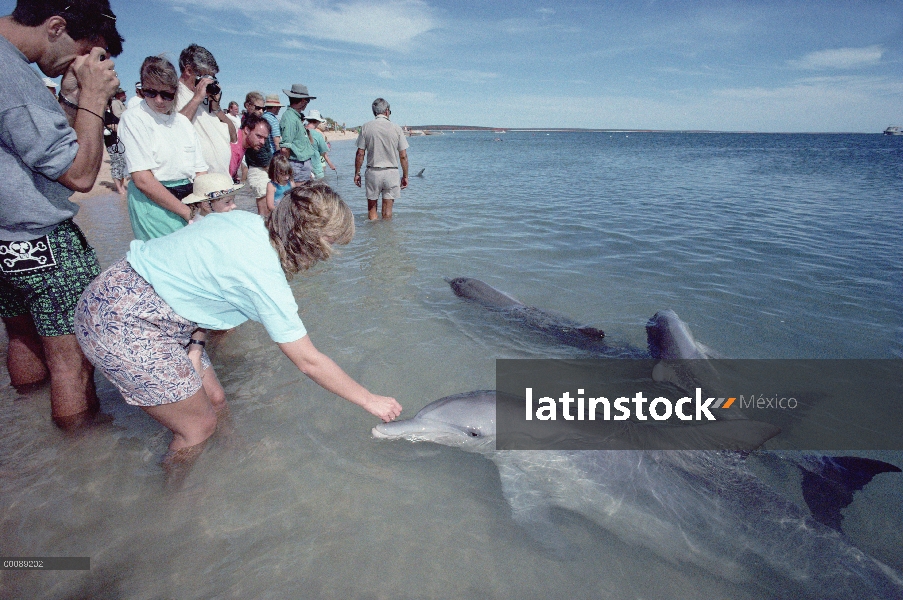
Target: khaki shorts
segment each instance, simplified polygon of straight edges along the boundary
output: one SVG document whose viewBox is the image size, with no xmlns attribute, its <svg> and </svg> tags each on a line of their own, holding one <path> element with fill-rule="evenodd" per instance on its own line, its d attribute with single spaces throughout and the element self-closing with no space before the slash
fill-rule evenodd
<svg viewBox="0 0 903 600">
<path fill-rule="evenodd" d="M 393 200 L 399 197 L 401 191 L 399 170 L 396 168 L 372 168 L 368 167 L 365 174 L 366 194 L 368 200 L 378 200 L 381 193 L 383 200 Z"/>
<path fill-rule="evenodd" d="M 253 192 L 255 198 L 262 198 L 267 195 L 267 185 L 270 181 L 270 177 L 267 173 L 267 170 L 259 167 L 248 167 L 248 184 Z"/>
<path fill-rule="evenodd" d="M 247 180 L 250 187 L 254 194 L 255 198 L 260 198 L 266 196 L 267 185 L 269 181 L 269 176 L 266 169 L 250 166 L 248 170 Z"/>
</svg>

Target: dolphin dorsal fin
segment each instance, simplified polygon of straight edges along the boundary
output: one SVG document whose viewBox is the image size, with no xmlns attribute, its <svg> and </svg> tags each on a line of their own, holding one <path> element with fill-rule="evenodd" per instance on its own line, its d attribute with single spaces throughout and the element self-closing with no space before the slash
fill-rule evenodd
<svg viewBox="0 0 903 600">
<path fill-rule="evenodd" d="M 840 532 L 843 516 L 840 511 L 852 502 L 854 493 L 862 489 L 878 474 L 890 472 L 901 472 L 900 468 L 885 462 L 866 458 L 844 456 L 840 457 L 822 457 L 821 462 L 821 469 L 818 473 L 803 468 L 802 489 L 803 496 L 815 520 Z"/>
</svg>

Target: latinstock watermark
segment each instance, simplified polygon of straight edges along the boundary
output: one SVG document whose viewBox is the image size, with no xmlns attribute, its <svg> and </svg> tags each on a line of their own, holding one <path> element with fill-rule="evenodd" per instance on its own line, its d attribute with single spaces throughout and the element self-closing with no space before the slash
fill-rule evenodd
<svg viewBox="0 0 903 600">
<path fill-rule="evenodd" d="M 612 359 L 606 360 L 498 360 L 496 369 L 498 449 L 535 449 L 752 450 L 763 447 L 791 450 L 903 450 L 903 403 L 896 401 L 903 393 L 903 360 L 651 360 Z"/>
</svg>

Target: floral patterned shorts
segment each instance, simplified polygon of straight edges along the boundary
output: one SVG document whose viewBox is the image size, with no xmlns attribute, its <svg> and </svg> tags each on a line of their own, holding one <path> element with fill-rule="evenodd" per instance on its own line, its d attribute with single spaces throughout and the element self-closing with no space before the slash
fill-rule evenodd
<svg viewBox="0 0 903 600">
<path fill-rule="evenodd" d="M 187 353 L 186 346 L 197 325 L 177 314 L 123 258 L 97 277 L 82 294 L 75 311 L 75 334 L 86 356 L 121 392 L 127 403 L 140 406 L 155 406 L 181 401 L 195 394 L 202 386 L 201 376 L 195 371 Z M 201 359 L 205 370 L 211 365 L 205 350 Z"/>
</svg>

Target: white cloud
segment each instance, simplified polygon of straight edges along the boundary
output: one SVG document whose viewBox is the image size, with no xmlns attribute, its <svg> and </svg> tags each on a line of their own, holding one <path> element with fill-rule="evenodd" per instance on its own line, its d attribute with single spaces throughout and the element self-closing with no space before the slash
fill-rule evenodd
<svg viewBox="0 0 903 600">
<path fill-rule="evenodd" d="M 201 11 L 240 13 L 251 20 L 255 29 L 265 26 L 271 28 L 270 35 L 280 39 L 307 38 L 364 45 L 388 49 L 405 49 L 417 36 L 437 28 L 439 23 L 434 10 L 423 0 L 387 0 L 378 4 L 357 0 L 341 3 L 329 3 L 322 0 L 270 0 L 265 3 L 252 3 L 245 0 L 169 0 L 175 10 L 181 10 L 188 5 Z"/>
<path fill-rule="evenodd" d="M 809 53 L 800 59 L 788 61 L 791 66 L 802 69 L 850 69 L 880 64 L 884 51 L 881 46 L 876 45 L 863 48 L 845 48 L 826 50 Z"/>
</svg>

